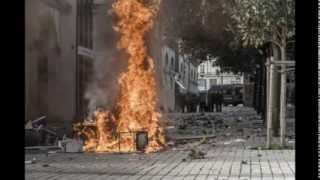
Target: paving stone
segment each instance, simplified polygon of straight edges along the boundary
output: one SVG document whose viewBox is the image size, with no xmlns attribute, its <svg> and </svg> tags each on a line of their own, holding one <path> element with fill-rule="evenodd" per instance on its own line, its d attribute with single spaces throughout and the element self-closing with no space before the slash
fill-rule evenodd
<svg viewBox="0 0 320 180">
<path fill-rule="evenodd" d="M 163 152 L 148 154 L 103 154 L 81 153 L 58 153 L 47 156 L 43 154 L 26 154 L 26 160 L 36 158 L 36 164 L 25 164 L 25 179 L 30 180 L 38 179 L 81 180 L 85 179 L 96 180 L 124 180 L 128 179 L 132 180 L 157 179 L 169 180 L 176 179 L 186 179 L 207 180 L 226 179 L 230 180 L 235 179 L 272 179 L 276 180 L 281 179 L 294 179 L 295 171 L 295 150 L 250 150 L 250 147 L 255 147 L 264 145 L 265 141 L 265 137 L 257 137 L 255 127 L 260 126 L 250 108 L 238 108 L 227 107 L 221 114 L 212 113 L 208 115 L 208 118 L 214 121 L 214 119 L 225 118 L 221 123 L 227 123 L 230 128 L 218 128 L 217 135 L 215 139 L 209 139 L 207 143 L 200 144 L 196 141 L 190 142 L 186 142 L 186 144 L 177 145 L 173 148 L 169 148 Z M 204 159 L 191 159 L 187 156 L 190 151 L 191 145 L 200 149 L 206 154 Z M 235 117 L 241 114 L 242 118 L 241 122 L 234 123 Z M 235 134 L 237 128 L 247 132 L 242 135 L 241 133 Z M 191 114 L 193 119 L 200 115 L 198 114 Z M 237 139 L 244 139 L 244 142 L 236 142 Z M 189 115 L 183 115 L 184 118 L 190 118 Z M 225 146 L 225 142 L 232 142 Z M 43 164 L 50 165 L 44 168 Z M 176 114 L 177 118 L 182 115 Z"/>
</svg>

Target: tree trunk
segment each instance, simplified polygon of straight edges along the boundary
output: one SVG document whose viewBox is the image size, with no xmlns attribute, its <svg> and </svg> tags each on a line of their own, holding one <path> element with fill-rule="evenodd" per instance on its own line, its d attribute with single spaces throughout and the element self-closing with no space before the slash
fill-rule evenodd
<svg viewBox="0 0 320 180">
<path fill-rule="evenodd" d="M 274 85 L 273 81 L 274 79 L 273 77 L 275 73 L 274 74 L 274 69 L 273 64 L 269 64 L 267 67 L 267 80 L 268 78 L 267 85 L 267 122 L 267 137 L 266 148 L 269 149 L 271 144 L 272 134 L 272 128 L 273 112 L 272 114 L 273 106 L 274 102 L 273 104 L 274 99 L 273 96 L 274 90 L 273 85 Z"/>
<path fill-rule="evenodd" d="M 269 103 L 270 95 L 269 97 L 270 91 L 270 67 L 268 66 L 266 66 L 266 86 L 265 90 L 266 88 L 265 93 L 266 91 L 265 97 L 266 101 L 264 102 L 266 102 L 265 107 L 266 111 L 265 109 L 265 121 L 266 125 L 265 123 L 266 127 L 268 125 L 268 121 L 269 115 L 272 115 L 268 113 Z M 267 57 L 266 60 L 266 62 L 269 62 L 269 58 L 271 57 Z"/>
<path fill-rule="evenodd" d="M 273 134 L 275 137 L 279 137 L 280 117 L 279 119 L 280 109 L 280 78 L 279 74 L 274 71 L 272 82 L 272 86 L 273 90 L 272 97 L 273 101 L 272 102 L 272 124 Z M 275 46 L 277 45 L 273 45 L 273 60 L 278 61 L 279 61 L 280 57 L 279 56 L 279 49 Z"/>
<path fill-rule="evenodd" d="M 281 74 L 281 91 L 280 102 L 281 100 L 280 109 L 280 143 L 283 148 L 285 145 L 285 139 L 286 121 L 286 78 L 287 80 L 285 70 L 286 70 L 286 66 L 284 63 L 281 68 L 282 73 Z M 286 60 L 286 48 L 285 43 L 284 41 L 284 46 L 281 47 L 281 60 L 284 61 Z"/>
<path fill-rule="evenodd" d="M 263 120 L 263 123 L 266 127 L 266 109 L 267 105 L 266 102 L 267 94 L 266 96 L 267 92 L 267 88 L 266 83 L 267 83 L 266 78 L 267 74 L 266 69 L 264 65 L 264 63 L 262 63 L 261 66 L 262 71 L 261 74 L 262 72 L 261 79 L 262 77 L 261 84 L 262 82 L 261 89 L 261 108 L 262 112 L 261 116 Z"/>
</svg>

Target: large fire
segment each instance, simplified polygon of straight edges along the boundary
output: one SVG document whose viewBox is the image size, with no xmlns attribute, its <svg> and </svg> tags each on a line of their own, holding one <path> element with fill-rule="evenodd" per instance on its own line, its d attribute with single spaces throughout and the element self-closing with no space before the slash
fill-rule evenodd
<svg viewBox="0 0 320 180">
<path fill-rule="evenodd" d="M 99 109 L 94 114 L 94 121 L 90 124 L 81 123 L 74 126 L 77 133 L 85 136 L 85 144 L 84 148 L 86 151 L 103 152 L 132 152 L 136 151 L 136 139 L 135 132 L 147 132 L 148 142 L 145 152 L 154 152 L 162 149 L 165 145 L 165 139 L 163 126 L 160 122 L 161 114 L 156 111 L 157 103 L 155 74 L 154 61 L 147 53 L 147 48 L 145 44 L 145 34 L 153 27 L 153 19 L 156 14 L 156 9 L 146 5 L 140 0 L 117 0 L 113 5 L 113 10 L 119 19 L 117 24 L 114 29 L 120 33 L 121 37 L 118 43 L 118 48 L 123 49 L 129 54 L 128 65 L 128 70 L 119 77 L 120 93 L 115 113 L 105 110 Z"/>
</svg>

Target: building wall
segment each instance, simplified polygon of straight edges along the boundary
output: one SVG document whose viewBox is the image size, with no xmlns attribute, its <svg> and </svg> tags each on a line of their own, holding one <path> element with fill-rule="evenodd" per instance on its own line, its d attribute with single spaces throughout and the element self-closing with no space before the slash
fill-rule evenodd
<svg viewBox="0 0 320 180">
<path fill-rule="evenodd" d="M 75 46 L 76 40 L 76 0 L 68 0 L 58 3 L 61 1 L 39 0 L 33 0 L 31 1 L 26 1 L 26 32 L 25 30 L 26 39 L 25 54 L 26 52 L 25 67 L 25 105 L 26 121 L 35 119 L 42 115 L 46 116 L 49 123 L 59 126 L 70 127 L 75 115 L 75 82 L 76 76 L 75 72 L 76 56 L 76 50 Z"/>
<path fill-rule="evenodd" d="M 179 62 L 178 75 L 177 77 L 182 83 L 185 88 L 185 90 L 181 92 L 186 93 L 190 93 L 197 94 L 198 92 L 197 82 L 198 78 L 197 71 L 197 66 L 193 64 L 187 55 L 179 55 Z"/>
<path fill-rule="evenodd" d="M 238 75 L 231 73 L 227 73 L 225 72 L 221 73 L 221 71 L 220 67 L 214 65 L 215 60 L 214 59 L 212 60 L 206 61 L 202 63 L 198 66 L 198 87 L 200 91 L 207 91 L 213 85 L 218 85 L 237 84 L 243 84 L 244 82 L 244 76 L 242 75 Z"/>
<path fill-rule="evenodd" d="M 85 109 L 87 113 L 91 113 L 99 107 L 103 107 L 110 110 L 115 106 L 118 97 L 119 87 L 118 80 L 120 73 L 124 72 L 127 68 L 127 55 L 123 51 L 119 51 L 116 46 L 119 38 L 119 34 L 113 30 L 114 23 L 111 11 L 114 0 L 94 0 L 93 3 L 93 38 L 92 36 L 93 44 L 92 49 L 94 53 L 94 58 L 91 60 L 93 64 L 92 75 L 89 81 L 84 89 L 84 97 L 87 102 L 87 106 Z"/>
<path fill-rule="evenodd" d="M 175 107 L 175 79 L 174 81 L 175 70 L 176 52 L 172 49 L 169 47 L 165 45 L 161 48 L 161 57 L 160 61 L 158 65 L 161 70 L 160 71 L 161 76 L 160 95 L 160 102 L 162 105 L 165 111 L 174 111 Z"/>
<path fill-rule="evenodd" d="M 188 70 L 189 77 L 188 84 L 189 82 L 188 91 L 191 93 L 197 94 L 199 93 L 198 86 L 198 81 L 197 66 L 189 61 L 189 72 Z"/>
<path fill-rule="evenodd" d="M 94 8 L 92 0 L 77 0 L 78 13 L 77 14 L 77 45 L 78 51 L 77 55 L 76 68 L 77 79 L 76 80 L 76 119 L 77 121 L 85 119 L 88 115 L 89 111 L 88 110 L 88 100 L 86 97 L 86 92 L 89 85 L 93 80 L 95 58 L 93 48 L 93 12 Z"/>
</svg>

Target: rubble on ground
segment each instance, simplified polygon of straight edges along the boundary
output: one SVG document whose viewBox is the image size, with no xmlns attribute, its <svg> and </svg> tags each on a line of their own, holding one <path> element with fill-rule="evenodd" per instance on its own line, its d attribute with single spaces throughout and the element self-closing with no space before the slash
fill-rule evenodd
<svg viewBox="0 0 320 180">
<path fill-rule="evenodd" d="M 187 155 L 192 159 L 204 159 L 205 157 L 205 153 L 202 151 L 198 149 L 194 148 L 195 149 L 191 149 L 189 154 Z"/>
<path fill-rule="evenodd" d="M 242 144 L 254 138 L 260 138 L 264 139 L 266 136 L 266 128 L 263 121 L 262 117 L 255 112 L 252 107 L 223 107 L 223 111 L 218 113 L 181 113 L 169 114 L 168 116 L 171 121 L 171 125 L 175 127 L 169 131 L 168 136 L 171 139 L 176 142 L 176 146 L 193 143 L 201 140 L 201 137 L 206 137 L 210 140 L 213 139 L 216 141 L 210 146 L 214 146 L 218 144 L 229 145 Z M 289 119 L 287 121 L 287 126 L 289 126 L 287 132 L 287 136 L 290 140 L 294 138 L 294 128 L 292 128 L 294 121 Z"/>
<path fill-rule="evenodd" d="M 51 146 L 57 144 L 58 138 L 59 140 L 59 135 L 57 132 L 58 129 L 55 127 L 50 127 L 47 125 L 47 121 L 46 116 L 44 116 L 37 118 L 38 119 L 28 121 L 25 125 L 25 145 L 26 147 L 37 146 Z"/>
</svg>

